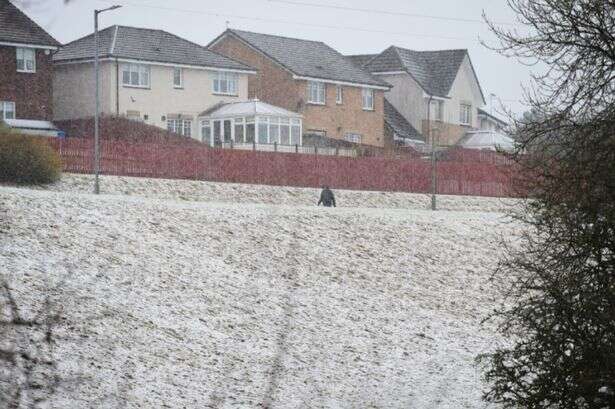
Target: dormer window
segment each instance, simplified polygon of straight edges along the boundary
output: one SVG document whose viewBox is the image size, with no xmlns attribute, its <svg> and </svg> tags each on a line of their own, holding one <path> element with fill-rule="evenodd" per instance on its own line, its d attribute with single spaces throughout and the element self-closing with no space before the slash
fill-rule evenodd
<svg viewBox="0 0 615 409">
<path fill-rule="evenodd" d="M 27 73 L 36 73 L 36 54 L 34 49 L 28 48 L 16 48 L 17 71 Z"/>
</svg>

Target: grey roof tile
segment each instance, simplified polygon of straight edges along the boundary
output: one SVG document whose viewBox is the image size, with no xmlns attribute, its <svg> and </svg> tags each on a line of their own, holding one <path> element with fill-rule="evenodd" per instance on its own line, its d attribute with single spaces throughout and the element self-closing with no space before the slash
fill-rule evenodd
<svg viewBox="0 0 615 409">
<path fill-rule="evenodd" d="M 386 98 L 384 100 L 384 114 L 385 124 L 389 126 L 393 131 L 401 137 L 408 138 L 416 140 L 425 141 L 425 139 L 421 133 L 408 122 Z"/>
<path fill-rule="evenodd" d="M 59 47 L 60 45 L 53 37 L 31 19 L 23 12 L 8 0 L 0 0 L 0 42 L 6 42 L 35 45 L 40 45 L 54 47 Z"/>
<path fill-rule="evenodd" d="M 404 71 L 408 72 L 421 86 L 429 94 L 442 97 L 447 97 L 464 59 L 468 55 L 468 51 L 464 49 L 425 51 L 416 51 L 393 46 L 388 48 L 379 55 L 371 60 L 363 67 L 371 72 Z"/>
<path fill-rule="evenodd" d="M 379 54 L 363 54 L 359 55 L 348 55 L 345 57 L 355 64 L 357 66 L 362 68 L 365 65 L 372 59 L 378 55 Z"/>
<path fill-rule="evenodd" d="M 246 65 L 214 52 L 204 47 L 162 30 L 150 29 L 122 26 L 112 26 L 99 31 L 99 57 L 107 57 L 128 58 L 132 59 L 168 63 L 243 70 L 255 70 Z M 65 45 L 61 50 L 54 55 L 54 61 L 59 62 L 93 58 L 95 51 L 94 33 Z"/>
<path fill-rule="evenodd" d="M 327 80 L 350 82 L 367 85 L 390 87 L 387 83 L 373 76 L 368 72 L 358 67 L 334 49 L 322 42 L 277 36 L 230 29 L 222 35 L 231 33 L 269 57 L 298 76 L 312 77 Z"/>
</svg>

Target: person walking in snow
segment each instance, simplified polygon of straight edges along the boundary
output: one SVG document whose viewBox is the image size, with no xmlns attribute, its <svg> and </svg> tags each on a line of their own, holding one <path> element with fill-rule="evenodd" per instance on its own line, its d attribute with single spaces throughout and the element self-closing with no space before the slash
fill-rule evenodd
<svg viewBox="0 0 615 409">
<path fill-rule="evenodd" d="M 326 207 L 332 207 L 330 206 L 336 207 L 335 197 L 333 193 L 329 188 L 328 186 L 324 186 L 321 192 L 320 199 L 318 203 L 318 207 L 321 203 Z"/>
</svg>

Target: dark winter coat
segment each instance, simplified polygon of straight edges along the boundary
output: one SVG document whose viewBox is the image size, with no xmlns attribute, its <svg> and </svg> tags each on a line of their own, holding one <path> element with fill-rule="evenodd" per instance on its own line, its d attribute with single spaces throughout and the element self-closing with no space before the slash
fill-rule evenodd
<svg viewBox="0 0 615 409">
<path fill-rule="evenodd" d="M 320 198 L 318 205 L 322 204 L 326 207 L 332 207 L 330 206 L 336 207 L 336 204 L 334 195 L 332 191 L 328 188 L 324 188 L 321 193 Z"/>
</svg>

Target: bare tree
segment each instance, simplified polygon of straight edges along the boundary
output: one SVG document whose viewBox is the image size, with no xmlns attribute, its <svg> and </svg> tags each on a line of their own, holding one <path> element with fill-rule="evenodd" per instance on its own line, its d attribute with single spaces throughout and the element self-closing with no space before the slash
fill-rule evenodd
<svg viewBox="0 0 615 409">
<path fill-rule="evenodd" d="M 527 99 L 533 113 L 515 122 L 516 138 L 522 144 L 513 157 L 524 171 L 518 185 L 533 196 L 523 210 L 513 215 L 529 227 L 519 246 L 511 247 L 495 276 L 510 284 L 509 298 L 493 315 L 510 344 L 479 358 L 486 366 L 485 378 L 490 384 L 484 398 L 508 408 L 615 408 L 615 166 L 615 2 L 611 0 L 509 0 L 509 5 L 517 14 L 524 28 L 506 30 L 490 25 L 502 43 L 496 49 L 503 54 L 529 63 L 547 67 L 544 73 L 535 75 L 532 86 L 527 91 Z"/>
</svg>

